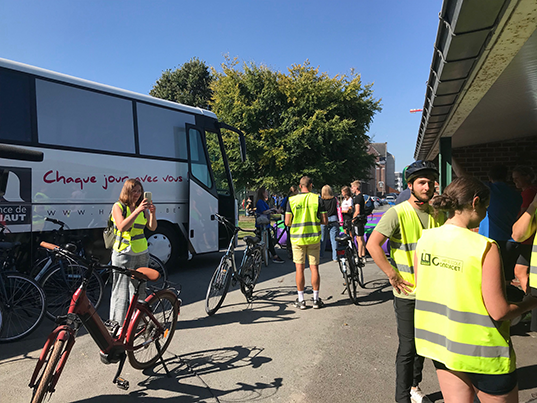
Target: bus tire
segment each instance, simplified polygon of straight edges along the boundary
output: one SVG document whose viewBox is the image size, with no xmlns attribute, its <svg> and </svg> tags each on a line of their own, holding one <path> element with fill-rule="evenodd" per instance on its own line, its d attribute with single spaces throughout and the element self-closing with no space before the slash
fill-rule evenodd
<svg viewBox="0 0 537 403">
<path fill-rule="evenodd" d="M 146 234 L 149 252 L 158 258 L 166 267 L 170 271 L 174 268 L 180 255 L 180 237 L 173 225 L 167 222 L 159 222 L 156 231 L 150 231 Z"/>
</svg>

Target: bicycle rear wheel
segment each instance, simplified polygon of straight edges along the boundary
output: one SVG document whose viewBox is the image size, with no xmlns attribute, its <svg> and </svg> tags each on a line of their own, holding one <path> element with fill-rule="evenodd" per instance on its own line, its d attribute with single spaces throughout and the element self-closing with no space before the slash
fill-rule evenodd
<svg viewBox="0 0 537 403">
<path fill-rule="evenodd" d="M 214 315 L 221 306 L 227 294 L 230 284 L 232 267 L 230 261 L 224 256 L 215 271 L 212 277 L 207 291 L 205 308 L 206 312 L 209 316 Z"/>
<path fill-rule="evenodd" d="M 246 297 L 248 301 L 251 299 L 253 291 L 259 277 L 261 270 L 261 263 L 262 259 L 261 252 L 261 248 L 254 248 L 250 253 L 244 265 L 240 270 L 242 280 L 241 283 L 241 291 Z"/>
<path fill-rule="evenodd" d="M 66 345 L 67 340 L 56 339 L 51 353 L 47 363 L 44 368 L 43 373 L 40 379 L 36 384 L 34 388 L 34 393 L 32 398 L 31 403 L 41 403 L 44 399 L 48 393 L 54 393 L 50 390 L 51 382 L 53 379 L 54 374 Z"/>
<path fill-rule="evenodd" d="M 167 271 L 164 265 L 160 259 L 150 253 L 148 267 L 158 271 L 160 275 L 159 279 L 155 281 L 150 283 L 151 286 L 160 289 L 164 289 L 168 278 Z"/>
<path fill-rule="evenodd" d="M 357 267 L 352 256 L 348 256 L 347 261 L 347 270 L 344 274 L 345 279 L 347 287 L 348 294 L 350 299 L 353 304 L 357 304 Z"/>
<path fill-rule="evenodd" d="M 127 342 L 132 343 L 133 351 L 127 351 L 130 364 L 136 369 L 144 369 L 153 365 L 165 351 L 169 345 L 173 337 L 179 312 L 179 304 L 176 295 L 167 289 L 157 291 L 148 301 L 148 305 L 157 322 L 163 327 L 163 331 L 160 331 L 151 317 L 141 310 L 132 325 L 127 336 Z"/>
<path fill-rule="evenodd" d="M 37 282 L 30 277 L 17 272 L 5 272 L 0 274 L 0 303 L 3 314 L 2 320 L 3 324 L 0 333 L 0 342 L 6 342 L 18 340 L 28 335 L 36 329 L 45 315 L 46 307 L 46 301 L 45 294 Z"/>
<path fill-rule="evenodd" d="M 54 321 L 56 317 L 67 314 L 72 296 L 77 289 L 81 284 L 85 274 L 88 269 L 84 266 L 73 264 L 69 264 L 64 261 L 60 261 L 59 263 L 51 267 L 45 276 L 41 284 L 47 299 L 47 306 L 46 315 Z M 104 284 L 102 278 L 94 271 L 89 279 L 86 291 L 87 297 L 97 309 L 102 299 Z"/>
</svg>

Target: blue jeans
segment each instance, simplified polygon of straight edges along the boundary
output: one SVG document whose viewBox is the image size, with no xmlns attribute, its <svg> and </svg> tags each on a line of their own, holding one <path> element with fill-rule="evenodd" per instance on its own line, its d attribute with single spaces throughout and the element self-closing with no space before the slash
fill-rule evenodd
<svg viewBox="0 0 537 403">
<path fill-rule="evenodd" d="M 330 237 L 331 244 L 332 250 L 332 260 L 337 260 L 337 243 L 335 239 L 338 234 L 339 230 L 339 222 L 333 222 L 326 225 L 321 225 L 321 245 L 320 256 L 323 257 L 326 245 L 328 238 L 328 234 Z"/>
</svg>

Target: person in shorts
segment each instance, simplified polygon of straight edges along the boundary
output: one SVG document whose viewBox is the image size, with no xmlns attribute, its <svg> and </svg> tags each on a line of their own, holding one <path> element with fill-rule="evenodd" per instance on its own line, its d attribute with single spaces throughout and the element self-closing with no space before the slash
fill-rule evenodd
<svg viewBox="0 0 537 403">
<path fill-rule="evenodd" d="M 328 222 L 326 211 L 323 211 L 323 204 L 319 195 L 311 192 L 313 185 L 311 178 L 305 176 L 300 179 L 300 189 L 301 193 L 290 197 L 286 208 L 285 223 L 290 229 L 290 233 L 293 256 L 293 260 L 296 268 L 296 280 L 298 296 L 295 302 L 295 306 L 300 309 L 306 309 L 307 307 L 304 298 L 305 278 L 304 274 L 306 261 L 306 256 L 308 261 L 311 272 L 311 281 L 313 292 L 313 308 L 317 309 L 325 306 L 319 296 L 320 281 L 319 268 L 321 233 L 321 224 L 326 225 Z"/>
<path fill-rule="evenodd" d="M 354 213 L 353 216 L 353 230 L 356 240 L 358 248 L 358 255 L 361 260 L 365 263 L 365 246 L 364 237 L 365 225 L 367 221 L 367 217 L 364 213 L 365 209 L 365 201 L 363 196 L 360 190 L 361 186 L 361 182 L 357 180 L 351 183 L 351 190 L 353 194 Z"/>
<path fill-rule="evenodd" d="M 433 360 L 442 394 L 446 402 L 473 402 L 476 394 L 480 402 L 518 402 L 518 394 L 515 353 L 510 338 L 510 320 L 537 306 L 537 298 L 528 297 L 519 303 L 507 302 L 499 245 L 493 240 L 473 232 L 486 215 L 491 193 L 490 189 L 478 179 L 470 177 L 461 177 L 453 181 L 440 196 L 433 198 L 432 205 L 435 210 L 447 212 L 449 217 L 443 226 L 425 230 L 417 243 L 414 256 L 415 296 L 415 341 L 417 353 Z"/>
</svg>

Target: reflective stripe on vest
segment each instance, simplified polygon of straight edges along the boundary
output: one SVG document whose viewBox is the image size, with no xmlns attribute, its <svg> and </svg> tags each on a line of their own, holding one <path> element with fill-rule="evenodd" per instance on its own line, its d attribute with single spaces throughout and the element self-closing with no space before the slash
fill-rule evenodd
<svg viewBox="0 0 537 403">
<path fill-rule="evenodd" d="M 309 192 L 296 195 L 289 198 L 289 203 L 293 217 L 290 229 L 290 238 L 292 243 L 298 245 L 305 245 L 318 243 L 321 239 L 321 232 L 320 221 L 317 217 L 317 213 L 319 208 L 319 195 Z"/>
<path fill-rule="evenodd" d="M 147 221 L 144 214 L 140 213 L 136 218 L 131 228 L 122 232 L 118 231 L 117 227 L 112 216 L 112 220 L 114 223 L 114 233 L 116 238 L 113 249 L 119 252 L 123 251 L 130 245 L 132 252 L 139 253 L 147 250 L 147 241 L 145 237 L 144 231 Z M 130 208 L 126 205 L 127 211 L 126 217 L 130 216 L 131 214 Z M 119 204 L 120 209 L 123 211 L 123 206 Z"/>
<path fill-rule="evenodd" d="M 413 264 L 414 252 L 416 245 L 422 234 L 423 227 L 419 218 L 415 210 L 408 201 L 393 207 L 397 213 L 401 238 L 400 240 L 390 236 L 389 245 L 390 243 L 390 254 L 395 264 L 395 269 L 405 281 L 415 284 Z M 443 221 L 437 220 L 429 213 L 428 222 L 428 228 L 432 228 L 437 227 L 443 223 Z M 413 295 L 413 290 L 410 294 Z"/>
<path fill-rule="evenodd" d="M 510 321 L 498 322 L 493 320 L 488 313 L 483 301 L 481 286 L 482 282 L 482 263 L 485 253 L 493 241 L 469 230 L 451 225 L 445 225 L 439 228 L 424 230 L 416 250 L 418 264 L 417 269 L 418 276 L 417 280 L 415 314 L 415 338 L 416 348 L 419 355 L 439 361 L 451 370 L 487 374 L 506 374 L 515 370 L 515 355 L 510 342 L 509 329 Z"/>
<path fill-rule="evenodd" d="M 535 294 L 535 291 L 537 291 L 537 235 L 534 239 L 534 242 L 532 246 L 532 250 L 530 258 L 529 286 L 535 289 L 532 294 Z"/>
</svg>

